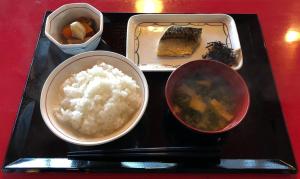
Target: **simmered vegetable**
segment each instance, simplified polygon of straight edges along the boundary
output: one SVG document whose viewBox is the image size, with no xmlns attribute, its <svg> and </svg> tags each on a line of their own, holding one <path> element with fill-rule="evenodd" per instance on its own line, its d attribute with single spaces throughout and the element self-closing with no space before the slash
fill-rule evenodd
<svg viewBox="0 0 300 179">
<path fill-rule="evenodd" d="M 77 44 L 82 43 L 86 41 L 94 35 L 96 31 L 95 26 L 95 24 L 93 20 L 88 18 L 82 17 L 79 18 L 69 24 L 65 25 L 62 30 L 63 42 L 63 43 L 68 44 Z"/>
</svg>

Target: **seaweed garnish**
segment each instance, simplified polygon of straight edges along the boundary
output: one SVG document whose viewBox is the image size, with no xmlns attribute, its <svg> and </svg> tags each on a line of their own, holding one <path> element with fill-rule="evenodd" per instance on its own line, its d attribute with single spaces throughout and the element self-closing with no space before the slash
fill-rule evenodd
<svg viewBox="0 0 300 179">
<path fill-rule="evenodd" d="M 226 64 L 230 66 L 232 66 L 236 64 L 236 56 L 237 56 L 233 49 L 228 47 L 228 46 L 220 41 L 215 41 L 213 42 L 208 42 L 206 47 L 208 51 L 207 53 L 202 56 L 203 59 L 220 61 L 221 62 Z"/>
</svg>

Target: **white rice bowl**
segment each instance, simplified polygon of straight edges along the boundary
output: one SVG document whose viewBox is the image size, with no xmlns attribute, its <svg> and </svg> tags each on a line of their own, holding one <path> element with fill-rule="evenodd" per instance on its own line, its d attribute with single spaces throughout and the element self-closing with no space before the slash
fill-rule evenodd
<svg viewBox="0 0 300 179">
<path fill-rule="evenodd" d="M 141 118 L 146 108 L 148 100 L 148 86 L 145 77 L 139 68 L 125 57 L 112 52 L 100 51 L 81 53 L 68 59 L 55 68 L 48 77 L 43 87 L 40 102 L 41 113 L 45 123 L 53 133 L 62 139 L 68 142 L 81 145 L 94 145 L 103 144 L 114 140 L 124 135 L 134 128 Z"/>
<path fill-rule="evenodd" d="M 61 101 L 55 113 L 56 118 L 61 122 L 71 125 L 76 130 L 85 135 L 95 135 L 104 136 L 112 133 L 126 123 L 137 110 L 141 101 L 139 87 L 136 82 L 136 81 L 113 66 L 103 63 L 95 65 L 91 68 L 72 75 L 71 77 L 65 80 L 61 87 Z"/>
</svg>

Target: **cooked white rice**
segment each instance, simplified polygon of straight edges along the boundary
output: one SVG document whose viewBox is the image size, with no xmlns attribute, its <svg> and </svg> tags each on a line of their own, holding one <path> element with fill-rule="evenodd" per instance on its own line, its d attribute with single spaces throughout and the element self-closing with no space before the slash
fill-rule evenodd
<svg viewBox="0 0 300 179">
<path fill-rule="evenodd" d="M 59 107 L 56 109 L 55 115 L 59 121 L 69 124 L 76 130 L 83 134 L 91 135 L 94 134 L 106 135 L 111 133 L 125 124 L 133 115 L 137 110 L 140 104 L 141 100 L 139 87 L 135 80 L 128 76 L 118 69 L 110 65 L 103 63 L 96 65 L 91 68 L 73 75 L 64 82 L 61 88 L 62 96 Z"/>
</svg>

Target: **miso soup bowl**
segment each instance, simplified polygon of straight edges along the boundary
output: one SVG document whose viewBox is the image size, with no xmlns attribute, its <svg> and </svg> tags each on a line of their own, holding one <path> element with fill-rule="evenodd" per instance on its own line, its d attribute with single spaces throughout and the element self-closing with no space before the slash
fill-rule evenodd
<svg viewBox="0 0 300 179">
<path fill-rule="evenodd" d="M 190 129 L 197 132 L 204 134 L 214 134 L 223 133 L 232 129 L 241 123 L 245 116 L 248 110 L 250 99 L 248 88 L 245 82 L 238 72 L 235 71 L 226 65 L 222 63 L 216 61 L 210 60 L 196 60 L 184 64 L 177 68 L 169 77 L 166 84 L 165 89 L 165 95 L 168 106 L 171 112 L 176 119 L 185 126 Z M 233 114 L 233 119 L 223 128 L 219 130 L 210 131 L 206 130 L 202 130 L 198 128 L 194 127 L 186 122 L 174 109 L 174 104 L 172 98 L 175 91 L 177 85 L 183 81 L 188 79 L 190 74 L 195 72 L 199 72 L 210 75 L 221 77 L 222 80 L 226 81 L 229 87 L 233 92 L 236 104 L 236 107 Z"/>
</svg>

